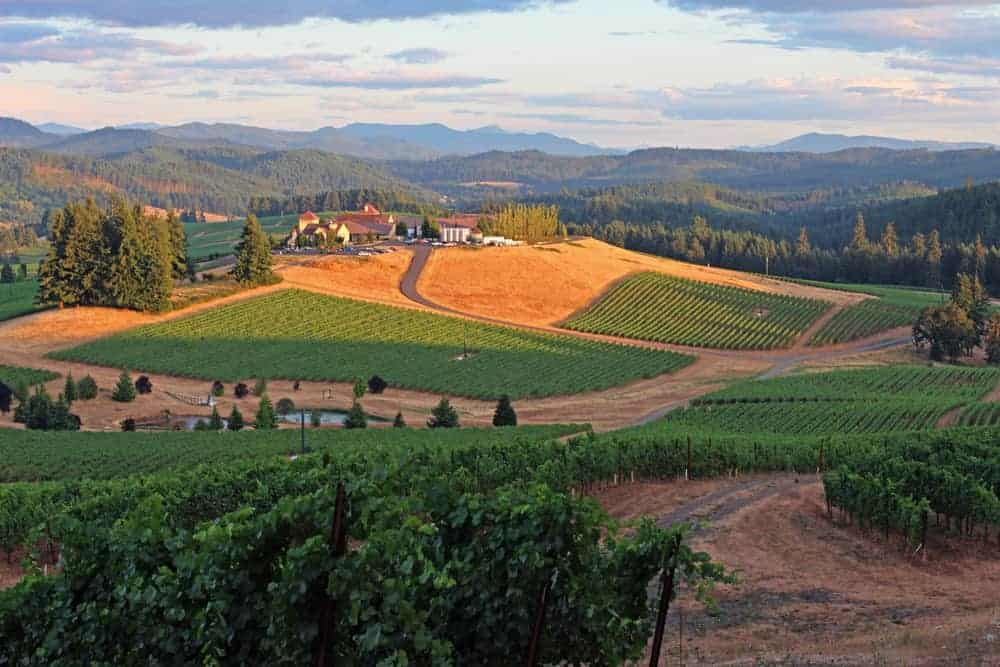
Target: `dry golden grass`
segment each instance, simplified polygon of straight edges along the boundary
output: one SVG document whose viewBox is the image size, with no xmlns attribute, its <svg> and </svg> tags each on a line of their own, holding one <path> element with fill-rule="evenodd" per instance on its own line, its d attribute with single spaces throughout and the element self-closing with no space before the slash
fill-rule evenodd
<svg viewBox="0 0 1000 667">
<path fill-rule="evenodd" d="M 543 326 L 555 324 L 586 308 L 617 281 L 637 272 L 654 271 L 681 278 L 729 286 L 824 300 L 836 304 L 856 303 L 865 296 L 798 285 L 723 269 L 703 267 L 631 252 L 591 239 L 586 240 L 532 247 L 467 249 L 461 248 L 438 250 L 432 254 L 419 283 L 420 293 L 434 302 L 466 313 L 535 326 Z"/>
<path fill-rule="evenodd" d="M 334 255 L 311 258 L 304 261 L 298 258 L 287 259 L 278 265 L 277 271 L 284 279 L 283 285 L 338 296 L 378 302 L 391 305 L 416 306 L 400 292 L 399 286 L 402 277 L 410 265 L 412 253 L 403 249 L 389 254 L 364 257 Z"/>
</svg>

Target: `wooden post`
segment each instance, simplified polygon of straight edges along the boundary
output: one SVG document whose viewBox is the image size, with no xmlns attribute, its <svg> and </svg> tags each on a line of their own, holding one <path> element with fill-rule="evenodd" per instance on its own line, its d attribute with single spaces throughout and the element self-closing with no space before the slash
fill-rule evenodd
<svg viewBox="0 0 1000 667">
<path fill-rule="evenodd" d="M 545 583 L 538 597 L 536 608 L 536 615 L 533 627 L 532 635 L 528 653 L 525 663 L 527 667 L 537 667 L 540 650 L 540 646 L 545 617 L 546 609 L 550 592 L 555 575 Z"/>
<path fill-rule="evenodd" d="M 655 667 L 659 666 L 666 621 L 670 603 L 673 594 L 676 565 L 676 557 L 680 547 L 680 535 L 676 539 L 672 552 L 669 557 L 669 563 L 661 575 L 661 595 L 651 654 L 650 667 Z"/>
<path fill-rule="evenodd" d="M 320 629 L 320 643 L 316 656 L 315 667 L 334 667 L 335 663 L 332 654 L 332 643 L 336 622 L 336 602 L 327 593 L 321 616 Z M 346 551 L 346 523 L 345 519 L 346 505 L 346 494 L 343 481 L 337 487 L 336 500 L 329 541 L 334 559 L 341 557 Z"/>
</svg>

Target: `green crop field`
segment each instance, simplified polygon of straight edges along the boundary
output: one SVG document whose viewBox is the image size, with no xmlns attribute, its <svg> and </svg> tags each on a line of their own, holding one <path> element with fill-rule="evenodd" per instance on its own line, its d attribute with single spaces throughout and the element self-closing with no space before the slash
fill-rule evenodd
<svg viewBox="0 0 1000 667">
<path fill-rule="evenodd" d="M 830 307 L 829 303 L 679 279 L 654 273 L 644 273 L 629 278 L 613 289 L 590 310 L 564 324 L 565 329 L 689 346 L 725 349 L 775 349 L 788 347 L 824 312 Z"/>
<path fill-rule="evenodd" d="M 957 426 L 992 426 L 1000 423 L 1000 403 L 977 403 L 966 406 L 957 417 L 955 424 Z"/>
<path fill-rule="evenodd" d="M 10 284 L 0 284 L 0 321 L 8 320 L 43 309 L 35 305 L 34 300 L 38 290 L 38 280 L 31 279 Z"/>
<path fill-rule="evenodd" d="M 8 387 L 15 388 L 22 385 L 32 386 L 48 382 L 59 377 L 59 374 L 48 371 L 35 369 L 0 365 L 0 383 L 6 384 Z"/>
<path fill-rule="evenodd" d="M 912 325 L 923 308 L 940 303 L 944 297 L 941 292 L 923 291 L 901 287 L 824 283 L 809 281 L 798 281 L 803 283 L 825 288 L 870 295 L 876 298 L 866 300 L 841 310 L 814 335 L 809 344 L 814 347 L 852 341 L 895 328 Z"/>
<path fill-rule="evenodd" d="M 673 353 L 497 327 L 449 317 L 292 290 L 288 290 L 225 306 L 187 318 L 143 327 L 52 355 L 59 359 L 211 380 L 235 381 L 256 378 L 325 381 L 347 381 L 379 375 L 393 387 L 486 399 L 508 394 L 514 398 L 562 395 L 608 388 L 674 371 L 692 362 L 692 357 Z M 470 357 L 459 359 L 467 342 Z"/>
<path fill-rule="evenodd" d="M 955 408 L 978 401 L 1000 381 L 1000 371 L 988 368 L 935 368 L 915 366 L 892 366 L 881 368 L 804 374 L 775 379 L 743 382 L 693 402 L 691 408 L 671 414 L 666 418 L 673 428 L 702 432 L 809 435 L 923 430 L 933 428 L 942 416 Z"/>
<path fill-rule="evenodd" d="M 110 479 L 240 461 L 264 460 L 300 450 L 300 433 L 294 430 L 222 432 L 104 433 L 78 433 L 0 430 L 0 482 Z M 430 447 L 487 446 L 524 441 L 544 440 L 588 431 L 590 427 L 574 425 L 520 427 L 505 429 L 371 429 L 367 430 L 307 429 L 307 445 L 313 452 L 331 451 L 341 455 L 381 448 L 397 451 L 421 451 Z"/>
</svg>

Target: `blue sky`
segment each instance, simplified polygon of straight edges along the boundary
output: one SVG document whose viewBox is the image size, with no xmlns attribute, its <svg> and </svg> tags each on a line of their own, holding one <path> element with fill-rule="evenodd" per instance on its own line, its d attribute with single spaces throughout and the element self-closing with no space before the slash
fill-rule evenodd
<svg viewBox="0 0 1000 667">
<path fill-rule="evenodd" d="M 511 130 L 549 131 L 608 146 L 629 147 L 659 145 L 718 147 L 773 142 L 810 130 L 957 140 L 1000 140 L 1000 4 L 982 0 L 555 0 L 213 0 L 0 0 L 0 114 L 93 127 L 137 121 L 175 123 L 196 120 L 303 129 L 354 122 L 445 123 L 461 129 L 495 124 Z"/>
</svg>

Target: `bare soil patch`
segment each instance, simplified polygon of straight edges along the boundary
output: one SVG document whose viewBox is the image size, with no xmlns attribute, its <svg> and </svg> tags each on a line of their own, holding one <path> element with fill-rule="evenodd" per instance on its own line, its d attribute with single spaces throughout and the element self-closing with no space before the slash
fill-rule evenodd
<svg viewBox="0 0 1000 667">
<path fill-rule="evenodd" d="M 684 620 L 683 664 L 840 664 L 1000 664 L 1000 561 L 995 544 L 933 537 L 926 562 L 903 551 L 895 537 L 888 542 L 827 518 L 821 483 L 814 477 L 781 476 L 632 485 L 599 493 L 598 500 L 616 517 L 633 518 L 644 512 L 668 521 L 687 517 L 711 520 L 710 528 L 695 533 L 692 544 L 739 572 L 740 584 L 717 590 L 718 612 L 709 614 L 686 592 L 672 608 L 665 646 L 672 665 L 681 657 L 681 616 Z"/>
<path fill-rule="evenodd" d="M 866 296 L 799 285 L 717 268 L 703 267 L 628 251 L 590 239 L 549 245 L 560 252 L 537 252 L 534 247 L 486 248 L 474 252 L 461 248 L 450 248 L 434 251 L 418 284 L 420 293 L 432 301 L 453 309 L 481 316 L 534 326 L 543 326 L 555 324 L 588 307 L 618 281 L 636 272 L 655 271 L 681 278 L 767 292 L 819 299 L 844 305 L 864 300 Z"/>
</svg>

